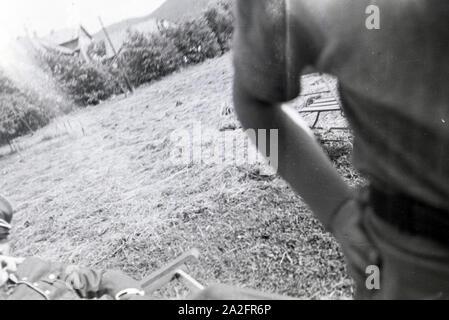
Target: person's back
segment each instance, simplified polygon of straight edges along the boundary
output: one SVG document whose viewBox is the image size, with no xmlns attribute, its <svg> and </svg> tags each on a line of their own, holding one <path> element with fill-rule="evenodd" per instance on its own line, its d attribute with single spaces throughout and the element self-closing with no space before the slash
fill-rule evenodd
<svg viewBox="0 0 449 320">
<path fill-rule="evenodd" d="M 321 26 L 323 39 L 316 65 L 320 70 L 336 75 L 339 79 L 342 98 L 345 112 L 356 134 L 355 163 L 360 170 L 370 175 L 380 188 L 389 188 L 407 193 L 440 208 L 449 209 L 449 122 L 449 3 L 443 0 L 427 1 L 402 0 L 396 1 L 383 0 L 375 2 L 379 9 L 379 29 L 368 29 L 365 22 L 370 16 L 363 14 L 371 1 L 316 1 L 306 1 L 305 6 L 318 25 L 322 21 L 328 21 L 328 26 Z M 329 7 L 325 16 L 320 14 L 324 10 L 322 2 Z M 298 12 L 298 20 L 304 14 Z"/>
<path fill-rule="evenodd" d="M 304 67 L 312 65 L 319 71 L 338 76 L 344 111 L 354 131 L 354 165 L 370 178 L 374 211 L 396 229 L 404 229 L 415 238 L 423 236 L 425 240 L 435 241 L 437 256 L 449 258 L 449 237 L 445 234 L 449 224 L 449 87 L 449 1 L 389 0 L 370 1 L 366 0 L 298 0 L 272 1 L 240 0 L 237 7 L 238 25 L 235 46 L 236 88 L 236 110 L 245 126 L 280 127 L 280 152 L 286 152 L 284 165 L 280 164 L 280 172 L 309 203 L 316 213 L 321 210 L 319 202 L 313 196 L 324 183 L 313 185 L 312 180 L 298 174 L 295 179 L 295 166 L 288 163 L 295 157 L 297 162 L 307 153 L 302 150 L 291 151 L 291 143 L 283 148 L 282 131 L 285 139 L 297 138 L 301 134 L 285 134 L 291 129 L 279 115 L 255 115 L 258 111 L 251 111 L 243 105 L 250 102 L 272 105 L 293 99 L 299 94 L 299 76 Z M 445 286 L 444 293 L 449 294 L 448 273 L 440 284 Z M 309 171 L 296 164 L 304 173 Z M 422 244 L 421 248 L 435 247 Z"/>
<path fill-rule="evenodd" d="M 329 0 L 291 0 L 286 2 L 286 16 L 280 15 L 275 19 L 286 20 L 290 27 L 286 35 L 289 41 L 286 48 L 281 48 L 292 64 L 300 64 L 300 67 L 286 64 L 286 68 L 296 73 L 305 64 L 312 64 L 320 71 L 336 75 L 340 83 L 345 112 L 356 134 L 355 165 L 384 187 L 402 190 L 442 208 L 449 209 L 449 120 L 449 5 L 447 1 L 384 0 L 375 2 L 380 11 L 380 29 L 368 29 L 366 22 L 370 17 L 365 12 L 372 1 L 348 0 L 337 1 Z M 299 55 L 298 51 L 307 51 L 307 57 L 298 61 L 292 55 Z M 261 50 L 269 42 L 261 38 L 253 41 L 259 41 Z M 271 1 L 282 8 L 284 1 Z M 271 61 L 268 55 L 259 60 Z M 306 41 L 312 44 L 307 47 L 303 46 Z M 261 1 L 253 7 L 263 6 Z"/>
</svg>

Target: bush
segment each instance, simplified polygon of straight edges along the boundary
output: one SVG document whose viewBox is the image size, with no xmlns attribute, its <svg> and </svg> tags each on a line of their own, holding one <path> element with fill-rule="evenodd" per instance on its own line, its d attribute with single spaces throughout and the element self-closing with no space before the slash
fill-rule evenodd
<svg viewBox="0 0 449 320">
<path fill-rule="evenodd" d="M 93 42 L 88 46 L 87 53 L 89 57 L 96 60 L 100 60 L 106 56 L 107 52 L 106 45 L 104 41 L 102 40 L 100 41 L 95 41 Z"/>
<path fill-rule="evenodd" d="M 50 119 L 56 116 L 45 107 L 45 102 L 36 94 L 31 91 L 19 88 L 8 78 L 0 70 L 0 146 L 19 136 L 26 134 L 39 128 L 49 123 Z"/>
<path fill-rule="evenodd" d="M 160 34 L 146 34 L 139 32 L 130 32 L 128 40 L 124 43 L 119 57 L 132 84 L 137 86 L 158 79 L 175 71 L 183 65 L 200 63 L 205 60 L 220 55 L 229 50 L 233 31 L 233 24 L 234 18 L 229 3 L 221 3 L 216 7 L 210 8 L 199 18 L 174 26 L 160 30 Z M 55 51 L 48 51 L 40 55 L 41 59 L 75 103 L 83 106 L 97 103 L 108 98 L 112 95 L 124 91 L 117 79 L 122 79 L 121 72 L 116 66 L 111 66 L 106 58 L 106 47 L 104 42 L 94 42 L 88 47 L 88 55 L 95 61 L 88 64 L 77 56 L 64 55 Z"/>
<path fill-rule="evenodd" d="M 232 37 L 234 30 L 234 22 L 235 20 L 231 6 L 229 3 L 221 3 L 217 6 L 211 7 L 204 12 L 204 17 L 209 27 L 214 34 L 220 47 L 222 54 L 230 50 Z"/>
<path fill-rule="evenodd" d="M 124 45 L 121 56 L 127 74 L 133 84 L 138 85 L 158 79 L 175 71 L 182 65 L 182 56 L 177 49 L 173 42 L 169 39 L 161 35 L 146 34 L 139 32 L 134 32 L 129 34 L 129 39 Z"/>
<path fill-rule="evenodd" d="M 217 39 L 204 18 L 201 18 L 183 23 L 175 27 L 172 27 L 162 31 L 162 35 L 172 40 L 179 52 L 183 55 L 184 64 L 193 64 L 201 62 L 209 58 L 213 58 L 221 53 L 220 45 L 218 44 Z"/>
<path fill-rule="evenodd" d="M 87 63 L 77 56 L 64 55 L 54 51 L 48 51 L 41 54 L 42 59 L 49 68 L 52 73 L 60 83 L 63 88 L 69 95 L 75 103 L 82 106 L 98 104 L 100 101 L 105 100 L 114 94 L 120 92 L 120 86 L 117 80 L 117 72 L 101 62 L 95 62 Z"/>
</svg>

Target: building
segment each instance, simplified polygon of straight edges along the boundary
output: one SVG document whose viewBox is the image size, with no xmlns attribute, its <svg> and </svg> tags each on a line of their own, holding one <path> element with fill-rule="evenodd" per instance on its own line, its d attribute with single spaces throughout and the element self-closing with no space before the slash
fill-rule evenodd
<svg viewBox="0 0 449 320">
<path fill-rule="evenodd" d="M 63 29 L 58 31 L 54 31 L 45 37 L 38 39 L 40 45 L 46 49 L 55 50 L 63 54 L 73 55 L 76 54 L 80 54 L 86 61 L 90 61 L 91 59 L 88 54 L 88 49 L 93 40 L 92 36 L 81 24 L 79 28 L 71 29 Z"/>
</svg>

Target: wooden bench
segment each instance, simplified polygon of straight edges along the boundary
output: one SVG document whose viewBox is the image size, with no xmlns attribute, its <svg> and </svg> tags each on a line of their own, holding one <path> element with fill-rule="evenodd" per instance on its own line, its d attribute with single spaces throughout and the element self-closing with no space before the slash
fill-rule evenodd
<svg viewBox="0 0 449 320">
<path fill-rule="evenodd" d="M 305 107 L 298 112 L 301 113 L 317 113 L 316 119 L 311 127 L 313 130 L 318 123 L 320 117 L 322 113 L 326 112 L 330 112 L 341 111 L 341 107 L 339 102 L 333 98 L 329 98 L 317 99 L 309 98 L 307 102 Z"/>
<path fill-rule="evenodd" d="M 165 285 L 174 280 L 180 280 L 190 291 L 189 295 L 186 299 L 199 300 L 276 300 L 293 299 L 290 297 L 272 294 L 268 294 L 249 289 L 243 289 L 235 287 L 222 285 L 217 285 L 206 287 L 201 284 L 187 273 L 184 269 L 185 265 L 190 262 L 197 261 L 199 257 L 199 251 L 196 249 L 192 249 L 160 269 L 154 272 L 140 282 L 146 296 L 148 297 L 157 290 L 161 288 Z"/>
<path fill-rule="evenodd" d="M 181 281 L 194 293 L 204 290 L 204 286 L 203 286 L 197 281 L 183 270 L 187 263 L 197 261 L 199 257 L 199 251 L 196 249 L 192 249 L 176 259 L 165 266 L 154 272 L 141 281 L 141 286 L 144 291 L 146 295 L 149 295 L 175 279 L 177 279 Z"/>
</svg>

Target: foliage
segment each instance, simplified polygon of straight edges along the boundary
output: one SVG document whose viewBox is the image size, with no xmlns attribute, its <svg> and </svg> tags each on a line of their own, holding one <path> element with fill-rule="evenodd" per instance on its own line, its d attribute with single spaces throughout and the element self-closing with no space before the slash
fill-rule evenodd
<svg viewBox="0 0 449 320">
<path fill-rule="evenodd" d="M 29 90 L 20 88 L 12 81 L 0 70 L 0 146 L 19 136 L 30 132 L 49 123 L 50 119 L 54 116 L 45 106 L 45 102 L 35 93 Z"/>
<path fill-rule="evenodd" d="M 183 55 L 184 64 L 193 64 L 201 62 L 209 58 L 213 58 L 221 53 L 220 47 L 214 34 L 204 18 L 188 21 L 174 27 L 168 28 L 161 33 L 170 40 L 172 40 L 179 52 Z"/>
<path fill-rule="evenodd" d="M 117 81 L 117 71 L 102 62 L 85 62 L 78 56 L 65 55 L 55 51 L 47 51 L 41 54 L 41 57 L 51 72 L 57 79 L 63 88 L 76 103 L 82 106 L 95 105 L 116 93 L 120 92 L 120 87 Z"/>
<path fill-rule="evenodd" d="M 129 39 L 124 45 L 120 59 L 121 58 L 125 67 L 125 71 L 133 84 L 138 85 L 158 79 L 175 71 L 182 65 L 182 57 L 173 42 L 169 39 L 160 35 L 145 34 L 140 32 L 134 32 L 129 34 Z"/>
<path fill-rule="evenodd" d="M 106 45 L 104 41 L 102 40 L 100 41 L 93 41 L 89 46 L 87 50 L 88 56 L 96 60 L 98 60 L 105 57 L 107 53 Z"/>
<path fill-rule="evenodd" d="M 159 79 L 177 70 L 183 65 L 200 63 L 205 60 L 222 54 L 230 49 L 230 41 L 233 31 L 233 15 L 229 4 L 222 3 L 217 7 L 213 7 L 204 12 L 201 17 L 163 29 L 157 34 L 147 34 L 140 32 L 129 32 L 128 40 L 124 44 L 118 57 L 124 66 L 125 71 L 132 83 L 136 86 Z M 55 51 L 47 51 L 41 54 L 41 59 L 47 67 L 60 83 L 62 87 L 76 103 L 82 106 L 97 104 L 113 95 L 123 91 L 121 83 L 122 79 L 121 72 L 118 68 L 116 60 L 110 61 L 106 58 L 106 44 L 102 41 L 92 43 L 88 49 L 89 56 L 93 58 L 93 62 L 86 62 L 76 55 L 65 55 Z"/>
<path fill-rule="evenodd" d="M 221 53 L 224 53 L 230 50 L 232 37 L 234 30 L 234 22 L 235 20 L 231 6 L 229 3 L 222 2 L 217 6 L 213 6 L 208 9 L 204 12 L 204 17 L 209 27 L 214 33 L 221 50 Z"/>
<path fill-rule="evenodd" d="M 95 105 L 115 94 L 123 92 L 124 88 L 122 83 L 123 78 L 116 59 L 120 59 L 132 84 L 136 86 L 159 79 L 171 73 L 188 64 L 195 64 L 222 54 L 230 49 L 234 18 L 229 4 L 225 2 L 208 9 L 198 18 L 162 29 L 158 34 L 146 34 L 139 32 L 130 32 L 128 39 L 124 44 L 119 57 L 111 60 L 106 58 L 106 46 L 104 41 L 92 42 L 88 49 L 88 55 L 92 58 L 92 62 L 87 62 L 77 55 L 67 55 L 54 50 L 47 50 L 37 54 L 42 67 L 53 75 L 70 99 L 80 106 Z M 49 105 L 57 105 L 61 110 L 60 101 L 56 103 L 44 95 L 18 87 L 0 71 L 0 143 L 5 143 L 11 139 L 36 129 L 48 123 L 55 113 Z"/>
</svg>

